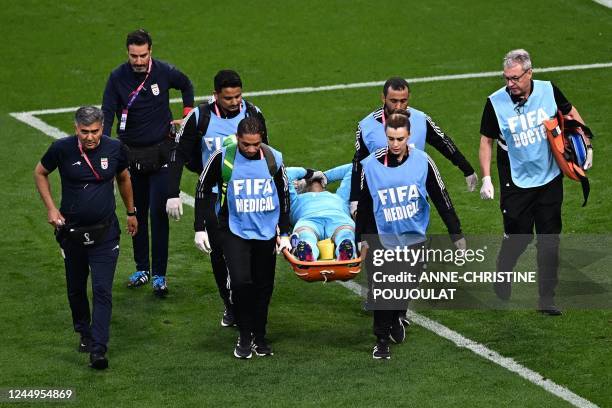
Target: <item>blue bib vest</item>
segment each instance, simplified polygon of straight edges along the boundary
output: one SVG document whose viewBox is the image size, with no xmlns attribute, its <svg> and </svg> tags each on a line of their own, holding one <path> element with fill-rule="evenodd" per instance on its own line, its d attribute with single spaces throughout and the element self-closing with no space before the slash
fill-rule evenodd
<svg viewBox="0 0 612 408">
<path fill-rule="evenodd" d="M 375 118 L 375 112 L 370 114 L 359 123 L 362 133 L 362 138 L 369 152 L 371 153 L 380 148 L 386 147 L 388 143 L 385 132 L 384 125 Z M 410 116 L 409 120 L 411 128 L 410 133 L 410 137 L 408 141 L 409 146 L 414 147 L 420 150 L 425 150 L 425 145 L 427 128 L 426 123 L 426 115 L 422 112 L 411 107 L 409 107 Z"/>
<path fill-rule="evenodd" d="M 206 133 L 201 140 L 202 164 L 205 167 L 208 160 L 214 151 L 221 149 L 223 142 L 227 137 L 236 133 L 239 122 L 246 117 L 246 102 L 243 101 L 238 115 L 232 118 L 227 119 L 221 118 L 213 112 L 210 113 L 210 121 Z M 196 108 L 196 122 L 197 124 L 199 121 L 199 110 Z M 213 189 L 213 193 L 219 193 L 216 185 Z"/>
<path fill-rule="evenodd" d="M 228 205 L 229 227 L 232 233 L 244 239 L 268 240 L 275 236 L 280 214 L 280 206 L 276 187 L 265 158 L 257 160 L 248 160 L 237 150 L 233 165 L 232 175 L 228 183 L 226 200 Z M 282 163 L 282 154 L 271 148 L 279 169 Z M 224 161 L 226 149 L 222 148 Z"/>
<path fill-rule="evenodd" d="M 430 207 L 427 198 L 426 183 L 428 172 L 428 159 L 425 153 L 417 149 L 410 149 L 409 156 L 405 162 L 396 167 L 388 167 L 378 161 L 373 153 L 362 161 L 365 176 L 373 202 L 374 215 L 378 232 L 385 247 L 400 245 L 408 245 L 424 240 L 429 222 Z"/>
<path fill-rule="evenodd" d="M 519 106 L 512 101 L 510 96 L 504 87 L 489 96 L 497 118 L 502 137 L 506 142 L 508 149 L 512 180 L 517 186 L 523 188 L 538 187 L 546 184 L 556 177 L 560 172 L 559 168 L 555 161 L 546 137 L 546 131 L 542 122 L 554 116 L 558 112 L 551 82 L 534 80 L 532 92 L 523 106 Z"/>
</svg>

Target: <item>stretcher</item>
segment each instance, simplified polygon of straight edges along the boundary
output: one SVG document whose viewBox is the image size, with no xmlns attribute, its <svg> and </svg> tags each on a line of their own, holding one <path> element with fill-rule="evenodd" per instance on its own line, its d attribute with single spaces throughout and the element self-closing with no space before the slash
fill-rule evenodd
<svg viewBox="0 0 612 408">
<path fill-rule="evenodd" d="M 362 257 L 345 261 L 328 260 L 307 262 L 301 261 L 290 253 L 288 249 L 284 249 L 283 253 L 298 278 L 308 282 L 314 282 L 319 281 L 328 282 L 337 280 L 346 281 L 350 280 L 359 274 L 361 267 L 361 263 Z"/>
</svg>

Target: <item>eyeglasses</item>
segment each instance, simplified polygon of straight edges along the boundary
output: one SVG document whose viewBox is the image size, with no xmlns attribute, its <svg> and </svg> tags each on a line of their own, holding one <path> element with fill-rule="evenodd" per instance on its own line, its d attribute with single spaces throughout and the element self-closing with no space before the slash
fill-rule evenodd
<svg viewBox="0 0 612 408">
<path fill-rule="evenodd" d="M 522 74 L 520 76 L 508 77 L 503 74 L 502 73 L 502 77 L 506 83 L 511 82 L 515 84 L 517 84 L 521 79 L 530 69 L 526 69 L 528 70 L 524 70 Z"/>
</svg>

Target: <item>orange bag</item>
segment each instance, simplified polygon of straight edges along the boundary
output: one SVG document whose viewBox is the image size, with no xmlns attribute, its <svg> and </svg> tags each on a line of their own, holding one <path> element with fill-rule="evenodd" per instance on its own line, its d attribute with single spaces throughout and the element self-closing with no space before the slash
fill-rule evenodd
<svg viewBox="0 0 612 408">
<path fill-rule="evenodd" d="M 546 134 L 554 157 L 561 171 L 568 177 L 573 180 L 580 182 L 582 186 L 584 200 L 583 207 L 586 206 L 590 190 L 590 185 L 584 169 L 582 168 L 578 151 L 581 145 L 587 146 L 587 135 L 593 137 L 590 129 L 584 125 L 574 120 L 565 121 L 560 111 L 556 116 L 548 120 L 542 121 L 546 129 Z"/>
</svg>

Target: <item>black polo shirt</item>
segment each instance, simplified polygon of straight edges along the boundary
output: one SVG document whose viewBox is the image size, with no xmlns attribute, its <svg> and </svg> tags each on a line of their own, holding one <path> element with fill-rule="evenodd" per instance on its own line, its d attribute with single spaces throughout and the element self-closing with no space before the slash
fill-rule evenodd
<svg viewBox="0 0 612 408">
<path fill-rule="evenodd" d="M 93 167 L 101 179 L 98 181 L 94 173 L 80 153 L 76 135 L 56 140 L 41 158 L 41 165 L 49 172 L 59 169 L 62 190 L 60 211 L 68 224 L 85 225 L 92 225 L 103 221 L 115 213 L 114 177 L 128 167 L 128 163 L 125 148 L 120 141 L 103 136 L 97 148 L 84 151 Z"/>
</svg>

